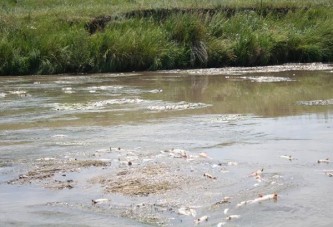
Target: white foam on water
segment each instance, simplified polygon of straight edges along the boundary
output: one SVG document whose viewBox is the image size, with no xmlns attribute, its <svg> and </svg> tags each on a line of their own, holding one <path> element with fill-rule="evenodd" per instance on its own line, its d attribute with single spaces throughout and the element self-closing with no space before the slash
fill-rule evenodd
<svg viewBox="0 0 333 227">
<path fill-rule="evenodd" d="M 203 69 L 183 70 L 176 70 L 160 71 L 160 73 L 173 73 L 177 74 L 179 73 L 184 74 L 184 73 L 196 75 L 241 75 L 249 73 L 259 73 L 276 72 L 295 71 L 304 70 L 308 71 L 327 70 L 333 70 L 333 65 L 320 63 L 309 63 L 305 64 L 301 63 L 297 64 L 293 63 L 294 64 L 288 64 L 272 66 L 249 67 L 236 67 L 214 68 Z"/>
<path fill-rule="evenodd" d="M 89 90 L 95 90 L 93 91 L 100 90 L 104 90 L 102 91 L 109 90 L 113 90 L 111 91 L 118 90 L 125 88 L 122 86 L 94 86 L 86 88 Z"/>
<path fill-rule="evenodd" d="M 4 98 L 8 95 L 6 93 L 0 93 L 0 98 Z"/>
<path fill-rule="evenodd" d="M 19 90 L 15 91 L 9 91 L 10 94 L 19 95 L 23 95 L 27 94 L 27 91 L 22 90 Z"/>
<path fill-rule="evenodd" d="M 77 141 L 74 141 L 70 142 L 57 142 L 54 144 L 61 146 L 87 146 L 90 144 L 87 142 Z"/>
<path fill-rule="evenodd" d="M 227 123 L 237 121 L 246 120 L 250 118 L 251 117 L 250 115 L 234 114 L 224 114 L 222 115 L 212 115 L 211 117 L 199 118 L 197 119 L 200 119 L 200 122 L 205 123 Z"/>
<path fill-rule="evenodd" d="M 72 91 L 74 90 L 70 87 L 64 87 L 66 88 L 62 88 L 62 91 L 67 94 L 71 94 L 76 92 L 74 91 Z"/>
<path fill-rule="evenodd" d="M 53 83 L 60 84 L 72 84 L 72 81 L 56 81 Z"/>
<path fill-rule="evenodd" d="M 101 109 L 108 105 L 116 105 L 131 104 L 135 104 L 143 102 L 144 100 L 136 98 L 134 99 L 121 98 L 123 99 L 112 99 L 99 101 L 95 102 L 83 103 L 75 103 L 71 104 L 65 103 L 67 104 L 54 103 L 53 106 L 54 109 L 59 111 L 78 110 L 96 110 Z"/>
<path fill-rule="evenodd" d="M 147 92 L 151 93 L 161 93 L 164 91 L 161 89 L 154 89 Z"/>
<path fill-rule="evenodd" d="M 249 80 L 252 82 L 266 83 L 275 82 L 286 82 L 297 81 L 288 77 L 282 77 L 266 76 L 256 76 L 258 77 L 252 76 L 242 76 L 244 77 L 239 77 L 240 79 Z"/>
<path fill-rule="evenodd" d="M 148 106 L 147 109 L 153 111 L 165 111 L 182 110 L 192 109 L 205 108 L 210 106 L 212 105 L 201 103 L 190 103 L 182 101 L 183 102 L 173 103 L 162 103 L 158 105 Z"/>
<path fill-rule="evenodd" d="M 114 99 L 106 100 L 90 103 L 90 105 L 97 107 L 103 107 L 107 105 L 113 105 L 118 104 L 116 105 L 127 104 L 135 104 L 143 102 L 144 100 L 136 98 L 134 99 L 121 98 L 123 99 Z"/>
<path fill-rule="evenodd" d="M 61 134 L 55 134 L 57 135 L 53 135 L 52 138 L 60 138 L 69 137 L 67 135 Z"/>
</svg>

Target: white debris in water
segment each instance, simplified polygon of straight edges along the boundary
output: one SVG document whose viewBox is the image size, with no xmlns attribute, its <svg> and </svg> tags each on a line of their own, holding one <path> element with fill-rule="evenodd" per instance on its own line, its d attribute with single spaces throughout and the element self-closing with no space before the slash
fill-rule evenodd
<svg viewBox="0 0 333 227">
<path fill-rule="evenodd" d="M 311 106 L 322 106 L 333 105 L 333 99 L 328 99 L 324 100 L 318 100 L 302 101 L 298 101 L 297 103 L 298 105 Z"/>
<path fill-rule="evenodd" d="M 208 155 L 207 153 L 203 152 L 201 152 L 201 154 L 200 152 L 198 156 L 202 158 L 206 158 L 211 159 Z"/>
<path fill-rule="evenodd" d="M 151 93 L 161 93 L 164 91 L 161 89 L 154 89 L 147 92 Z"/>
<path fill-rule="evenodd" d="M 75 93 L 71 87 L 65 87 L 67 88 L 62 88 L 62 91 L 67 94 L 70 94 Z"/>
<path fill-rule="evenodd" d="M 230 161 L 226 164 L 229 166 L 237 166 L 238 164 L 239 163 L 232 161 Z"/>
<path fill-rule="evenodd" d="M 295 80 L 288 77 L 284 77 L 266 76 L 244 76 L 240 77 L 225 77 L 228 78 L 233 79 L 250 80 L 252 82 L 264 83 L 279 82 L 286 82 L 295 81 Z"/>
<path fill-rule="evenodd" d="M 10 94 L 17 95 L 20 97 L 28 97 L 32 96 L 28 94 L 27 91 L 22 90 L 19 90 L 15 91 L 9 91 Z"/>
<path fill-rule="evenodd" d="M 228 214 L 229 208 L 226 208 L 225 210 L 224 208 L 224 213 L 226 216 L 227 212 Z"/>
<path fill-rule="evenodd" d="M 144 100 L 136 98 L 134 99 L 129 99 L 124 98 L 120 99 L 115 99 L 100 101 L 98 102 L 90 103 L 91 106 L 98 107 L 102 107 L 107 105 L 124 104 L 134 104 L 143 102 Z"/>
<path fill-rule="evenodd" d="M 272 200 L 276 201 L 277 199 L 277 194 L 267 194 L 269 195 L 265 195 L 261 196 L 258 198 L 251 200 L 243 201 L 239 203 L 238 203 L 236 207 L 241 207 L 248 204 L 254 204 L 262 202 L 268 200 Z"/>
<path fill-rule="evenodd" d="M 324 174 L 330 177 L 333 177 L 333 170 L 323 170 Z"/>
<path fill-rule="evenodd" d="M 330 158 L 325 158 L 327 159 L 321 159 L 316 162 L 318 163 L 328 163 L 332 162 L 328 159 Z"/>
<path fill-rule="evenodd" d="M 176 158 L 187 158 L 191 156 L 187 153 L 189 152 L 182 149 L 175 149 L 173 148 L 170 150 L 161 151 L 161 153 L 169 153 L 169 156 Z"/>
<path fill-rule="evenodd" d="M 239 114 L 226 114 L 224 115 L 220 115 L 216 117 L 215 117 L 211 120 L 209 121 L 212 123 L 228 123 L 232 121 L 237 121 L 247 119 L 249 116 L 248 115 L 246 116 Z"/>
<path fill-rule="evenodd" d="M 333 66 L 329 64 L 318 63 L 298 64 L 292 63 L 294 64 L 288 64 L 273 66 L 251 67 L 235 67 L 213 68 L 204 69 L 182 70 L 177 70 L 159 71 L 162 73 L 172 73 L 179 74 L 177 73 L 185 74 L 183 73 L 198 75 L 242 75 L 250 73 L 261 73 L 280 72 L 305 70 L 307 71 L 328 70 L 332 70 Z"/>
<path fill-rule="evenodd" d="M 227 196 L 226 195 L 223 199 L 215 203 L 215 205 L 224 204 L 230 203 L 230 201 L 232 198 Z"/>
<path fill-rule="evenodd" d="M 264 168 L 260 169 L 251 173 L 250 176 L 255 176 L 253 177 L 261 176 L 263 172 L 264 169 L 262 169 Z"/>
<path fill-rule="evenodd" d="M 17 91 L 9 91 L 10 94 L 20 95 L 28 93 L 27 92 L 23 90 L 19 90 Z"/>
<path fill-rule="evenodd" d="M 212 175 L 208 173 L 205 173 L 202 175 L 210 179 L 217 179 L 217 177 L 213 176 Z"/>
<path fill-rule="evenodd" d="M 159 105 L 149 106 L 147 108 L 148 110 L 155 111 L 161 111 L 178 110 L 195 109 L 201 108 L 205 108 L 212 105 L 210 105 L 202 103 L 189 103 L 182 101 L 184 102 L 180 102 L 173 104 L 169 104 L 167 103 Z"/>
<path fill-rule="evenodd" d="M 0 98 L 5 98 L 7 94 L 5 93 L 0 93 Z"/>
<path fill-rule="evenodd" d="M 55 158 L 48 157 L 36 159 L 38 161 L 48 161 L 55 160 Z"/>
<path fill-rule="evenodd" d="M 203 216 L 195 220 L 195 224 L 199 224 L 205 221 L 208 221 L 208 216 Z"/>
<path fill-rule="evenodd" d="M 98 199 L 94 199 L 93 198 L 92 203 L 95 204 L 105 203 L 109 201 L 107 198 L 102 198 Z"/>
<path fill-rule="evenodd" d="M 179 214 L 189 216 L 196 217 L 197 213 L 193 208 L 185 207 L 180 207 L 178 210 L 178 212 Z"/>
<path fill-rule="evenodd" d="M 282 158 L 287 159 L 291 161 L 295 159 L 296 158 L 294 158 L 290 155 L 281 155 L 280 158 Z"/>
<path fill-rule="evenodd" d="M 100 109 L 108 105 L 112 105 L 131 104 L 135 104 L 143 102 L 144 100 L 136 98 L 134 99 L 129 99 L 124 98 L 120 99 L 116 99 L 104 100 L 95 102 L 91 102 L 83 104 L 78 103 L 70 104 L 66 104 L 54 103 L 54 109 L 56 110 L 60 110 L 64 111 L 69 110 L 93 110 Z"/>
<path fill-rule="evenodd" d="M 55 81 L 56 84 L 70 84 L 73 82 L 71 81 Z"/>
<path fill-rule="evenodd" d="M 120 90 L 124 88 L 123 86 L 94 86 L 86 88 L 90 91 L 91 90 L 98 91 L 96 90 L 101 90 L 105 91 L 109 90 L 116 91 Z"/>
<path fill-rule="evenodd" d="M 226 220 L 230 220 L 239 219 L 240 217 L 240 215 L 230 215 L 226 217 Z"/>
</svg>

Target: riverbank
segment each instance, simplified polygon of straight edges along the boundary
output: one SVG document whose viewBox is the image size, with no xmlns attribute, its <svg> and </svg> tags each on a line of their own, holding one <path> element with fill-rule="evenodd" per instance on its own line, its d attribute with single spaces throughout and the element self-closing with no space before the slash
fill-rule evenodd
<svg viewBox="0 0 333 227">
<path fill-rule="evenodd" d="M 183 68 L 200 68 L 234 66 L 255 66 L 281 64 L 288 62 L 331 62 L 333 58 L 333 13 L 330 1 L 317 1 L 313 4 L 309 1 L 280 1 L 276 4 L 272 1 L 248 1 L 244 4 L 237 1 L 225 1 L 222 6 L 218 1 L 212 1 L 208 4 L 191 1 L 178 1 L 174 4 L 161 1 L 100 1 L 96 3 L 90 0 L 67 3 L 57 0 L 41 4 L 34 1 L 6 1 L 1 5 L 0 28 L 0 75 L 52 74 L 63 73 L 86 73 L 153 70 Z"/>
</svg>

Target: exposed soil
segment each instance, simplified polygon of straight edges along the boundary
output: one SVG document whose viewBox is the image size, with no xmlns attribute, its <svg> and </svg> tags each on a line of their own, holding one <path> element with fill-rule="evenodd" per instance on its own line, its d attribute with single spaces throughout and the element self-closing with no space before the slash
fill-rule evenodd
<svg viewBox="0 0 333 227">
<path fill-rule="evenodd" d="M 208 15 L 212 16 L 218 13 L 225 13 L 226 17 L 230 17 L 234 16 L 237 12 L 254 12 L 261 15 L 265 17 L 270 14 L 278 16 L 283 16 L 290 12 L 294 12 L 297 10 L 307 10 L 307 8 L 289 7 L 279 7 L 267 6 L 262 8 L 258 7 L 241 7 L 237 8 L 233 7 L 227 7 L 205 8 L 174 8 L 170 9 L 166 8 L 151 9 L 137 10 L 130 11 L 123 14 L 117 15 L 103 15 L 96 17 L 89 22 L 84 25 L 86 29 L 91 35 L 99 31 L 103 31 L 106 25 L 111 21 L 115 21 L 124 18 L 152 18 L 158 21 L 164 20 L 173 15 L 180 14 L 189 14 Z"/>
</svg>

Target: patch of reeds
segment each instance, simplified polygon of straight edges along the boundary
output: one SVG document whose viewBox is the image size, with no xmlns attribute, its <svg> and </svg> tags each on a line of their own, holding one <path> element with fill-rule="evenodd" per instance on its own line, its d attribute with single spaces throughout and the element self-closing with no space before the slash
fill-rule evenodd
<svg viewBox="0 0 333 227">
<path fill-rule="evenodd" d="M 255 1 L 249 0 L 242 4 L 238 1 L 225 1 L 223 5 L 216 1 L 211 1 L 205 5 L 196 1 L 176 1 L 173 5 L 164 1 L 142 1 L 140 6 L 139 2 L 129 0 L 122 3 L 115 1 L 99 1 L 95 7 L 87 0 L 80 7 L 78 2 L 64 3 L 59 0 L 53 0 L 37 9 L 38 1 L 19 1 L 7 0 L 1 3 L 0 28 L 0 75 L 108 72 L 123 71 L 203 67 L 246 66 L 277 64 L 289 62 L 308 62 L 319 61 L 330 62 L 333 58 L 333 13 L 331 3 L 323 1 L 301 3 L 297 1 L 282 1 L 278 4 L 274 1 Z M 95 18 L 102 19 L 103 24 L 91 24 Z M 83 10 L 80 15 L 75 7 Z M 61 9 L 68 13 L 62 13 Z"/>
</svg>

